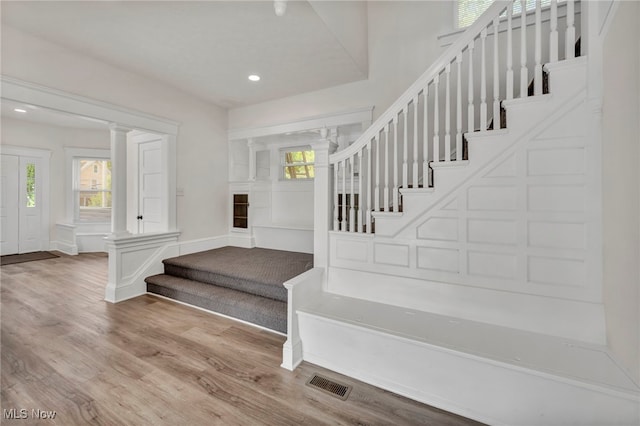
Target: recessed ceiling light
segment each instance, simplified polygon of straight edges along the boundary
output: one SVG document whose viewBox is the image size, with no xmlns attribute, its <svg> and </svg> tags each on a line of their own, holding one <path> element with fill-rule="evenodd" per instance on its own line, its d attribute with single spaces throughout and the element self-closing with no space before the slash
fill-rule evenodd
<svg viewBox="0 0 640 426">
<path fill-rule="evenodd" d="M 18 108 L 14 108 L 14 111 L 17 112 L 21 113 L 25 113 L 28 112 L 24 109 Z"/>
<path fill-rule="evenodd" d="M 250 81 L 255 82 L 259 81 L 262 78 L 258 75 L 254 74 L 250 75 L 249 74 L 248 78 Z"/>
</svg>

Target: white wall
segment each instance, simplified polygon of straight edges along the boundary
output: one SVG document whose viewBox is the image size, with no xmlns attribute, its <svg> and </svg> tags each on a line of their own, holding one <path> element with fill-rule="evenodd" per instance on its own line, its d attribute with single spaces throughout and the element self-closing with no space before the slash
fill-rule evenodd
<svg viewBox="0 0 640 426">
<path fill-rule="evenodd" d="M 184 190 L 184 195 L 178 197 L 177 206 L 178 229 L 182 231 L 181 241 L 227 234 L 227 160 L 226 110 L 196 98 L 158 81 L 126 71 L 7 26 L 2 25 L 2 74 L 11 77 L 170 119 L 181 123 L 177 140 L 177 187 Z"/>
<path fill-rule="evenodd" d="M 7 145 L 50 150 L 52 153 L 50 163 L 50 174 L 49 178 L 51 195 L 50 218 L 50 241 L 56 241 L 55 228 L 56 222 L 66 222 L 66 201 L 65 194 L 70 190 L 66 186 L 65 154 L 64 147 L 104 149 L 110 149 L 110 136 L 109 129 L 99 130 L 80 129 L 68 128 L 36 123 L 2 116 L 2 126 L 0 135 L 0 144 Z"/>
<path fill-rule="evenodd" d="M 604 42 L 603 158 L 604 238 L 604 298 L 607 322 L 607 336 L 609 345 L 635 377 L 640 384 L 640 207 L 640 176 L 638 171 L 640 162 L 640 123 L 640 32 L 637 25 L 640 20 L 640 3 L 622 1 L 619 6 Z"/>
<path fill-rule="evenodd" d="M 453 3 L 443 1 L 428 1 L 410 2 L 400 1 L 386 2 L 368 2 L 369 62 L 369 79 L 322 90 L 235 109 L 229 110 L 229 129 L 249 128 L 278 123 L 293 121 L 302 117 L 309 117 L 371 105 L 375 105 L 374 118 L 383 113 L 427 68 L 436 59 L 443 49 L 439 47 L 436 37 L 453 29 Z M 313 61 L 313 54 L 309 53 L 309 60 Z"/>
</svg>

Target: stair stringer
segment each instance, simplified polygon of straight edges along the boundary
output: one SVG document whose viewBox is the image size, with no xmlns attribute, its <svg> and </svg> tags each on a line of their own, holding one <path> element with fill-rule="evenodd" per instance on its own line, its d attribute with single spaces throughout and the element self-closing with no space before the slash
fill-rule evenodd
<svg viewBox="0 0 640 426">
<path fill-rule="evenodd" d="M 377 218 L 375 236 L 335 232 L 330 234 L 330 262 L 328 291 L 347 296 L 600 344 L 606 342 L 603 306 L 601 302 L 600 201 L 597 156 L 599 142 L 589 129 L 595 118 L 587 105 L 585 88 L 566 98 L 563 104 L 549 110 L 552 98 L 540 102 L 551 114 L 513 141 L 513 133 L 500 135 L 501 140 L 470 141 L 470 168 L 488 144 L 509 145 L 498 155 L 472 171 L 462 183 L 449 186 L 447 195 L 438 189 L 447 178 L 436 171 L 436 186 L 433 192 L 404 194 L 406 215 L 382 218 L 386 225 L 395 220 L 392 235 L 381 235 Z M 465 168 L 446 168 L 443 173 L 459 173 Z M 524 103 L 519 101 L 515 107 L 525 109 Z M 417 215 L 410 210 L 421 208 Z"/>
</svg>

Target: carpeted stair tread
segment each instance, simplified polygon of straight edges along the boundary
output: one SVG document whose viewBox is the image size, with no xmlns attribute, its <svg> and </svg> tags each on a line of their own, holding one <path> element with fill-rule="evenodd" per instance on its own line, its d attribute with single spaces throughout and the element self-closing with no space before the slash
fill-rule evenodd
<svg viewBox="0 0 640 426">
<path fill-rule="evenodd" d="M 260 325 L 267 328 L 285 333 L 287 332 L 287 303 L 251 294 L 241 291 L 164 274 L 146 277 L 147 291 L 226 315 Z"/>
<path fill-rule="evenodd" d="M 312 268 L 313 264 L 313 255 L 309 254 L 260 248 L 223 247 L 215 249 L 167 259 L 163 260 L 166 274 L 187 279 L 229 288 L 285 302 L 287 301 L 287 291 L 282 284 L 288 280 Z"/>
</svg>

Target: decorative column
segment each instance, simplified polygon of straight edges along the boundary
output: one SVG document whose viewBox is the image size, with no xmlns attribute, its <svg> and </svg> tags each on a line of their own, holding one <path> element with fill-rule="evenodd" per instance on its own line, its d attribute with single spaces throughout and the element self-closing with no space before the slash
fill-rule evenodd
<svg viewBox="0 0 640 426">
<path fill-rule="evenodd" d="M 111 176 L 112 208 L 111 231 L 110 238 L 114 239 L 123 236 L 129 235 L 126 218 L 127 210 L 127 201 L 126 197 L 127 191 L 127 133 L 132 129 L 121 126 L 116 123 L 111 123 L 109 127 L 111 136 L 111 157 L 112 171 Z"/>
<path fill-rule="evenodd" d="M 330 184 L 331 174 L 329 168 L 329 155 L 336 151 L 337 144 L 331 141 L 327 137 L 328 133 L 327 129 L 322 129 L 321 134 L 321 140 L 311 143 L 311 147 L 315 153 L 314 203 L 314 267 L 321 267 L 326 269 L 328 266 L 328 233 L 330 228 L 331 214 L 330 210 L 331 206 L 331 195 Z"/>
</svg>

